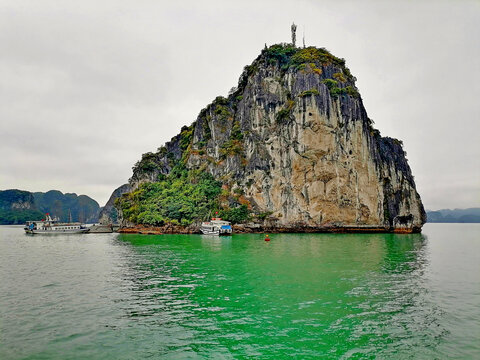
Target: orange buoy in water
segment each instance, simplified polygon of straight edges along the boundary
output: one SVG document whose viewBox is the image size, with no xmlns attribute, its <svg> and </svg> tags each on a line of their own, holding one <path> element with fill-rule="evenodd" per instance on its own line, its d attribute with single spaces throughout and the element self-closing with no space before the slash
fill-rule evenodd
<svg viewBox="0 0 480 360">
<path fill-rule="evenodd" d="M 264 240 L 266 241 L 270 241 L 269 235 L 267 234 Z"/>
</svg>

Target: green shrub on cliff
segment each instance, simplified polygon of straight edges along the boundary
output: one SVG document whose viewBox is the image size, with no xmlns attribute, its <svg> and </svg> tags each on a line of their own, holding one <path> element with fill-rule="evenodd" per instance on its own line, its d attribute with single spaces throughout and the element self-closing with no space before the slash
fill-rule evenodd
<svg viewBox="0 0 480 360">
<path fill-rule="evenodd" d="M 338 82 L 332 79 L 325 79 L 324 81 L 323 79 L 323 83 L 327 86 L 327 88 L 330 90 L 335 87 L 337 87 L 338 83 Z"/>
<path fill-rule="evenodd" d="M 180 146 L 182 149 L 183 150 L 187 149 L 191 142 L 193 135 L 194 128 L 192 125 L 188 127 L 187 126 L 183 126 L 181 129 L 181 133 Z"/>
<path fill-rule="evenodd" d="M 272 64 L 278 62 L 280 66 L 289 64 L 291 57 L 297 52 L 297 48 L 289 44 L 275 44 L 264 50 L 263 51 L 268 62 Z"/>
<path fill-rule="evenodd" d="M 330 95 L 335 99 L 337 99 L 340 95 L 344 95 L 347 94 L 347 90 L 344 88 L 335 87 L 331 89 L 330 90 Z"/>
<path fill-rule="evenodd" d="M 287 121 L 292 113 L 293 109 L 295 105 L 295 101 L 291 100 L 287 100 L 284 107 L 276 114 L 276 120 L 279 124 L 280 123 Z"/>
<path fill-rule="evenodd" d="M 333 78 L 334 78 L 338 81 L 343 83 L 344 82 L 346 81 L 345 75 L 339 72 L 333 74 Z"/>
<path fill-rule="evenodd" d="M 247 220 L 249 216 L 249 211 L 247 205 L 241 205 L 237 207 L 220 210 L 219 214 L 222 219 L 229 221 L 233 223 L 241 223 Z"/>
<path fill-rule="evenodd" d="M 319 95 L 319 91 L 317 89 L 313 88 L 312 89 L 304 91 L 298 95 L 300 96 L 298 97 L 304 97 L 314 95 Z"/>
<path fill-rule="evenodd" d="M 213 104 L 222 105 L 228 105 L 228 99 L 222 96 L 217 96 L 213 102 Z"/>
<path fill-rule="evenodd" d="M 348 92 L 347 88 L 342 88 L 338 87 L 338 82 L 332 79 L 326 79 L 322 81 L 327 87 L 329 90 L 330 94 L 332 98 L 337 99 L 340 95 L 344 95 L 348 93 Z M 353 87 L 350 87 L 352 92 L 353 91 Z"/>
<path fill-rule="evenodd" d="M 243 154 L 244 148 L 243 149 L 243 144 L 240 140 L 230 139 L 225 142 L 220 148 L 220 153 L 223 158 L 230 156 L 239 155 Z"/>
<path fill-rule="evenodd" d="M 351 96 L 356 98 L 360 97 L 358 90 L 357 90 L 352 86 L 348 86 L 344 89 L 346 89 L 346 93 Z"/>
<path fill-rule="evenodd" d="M 157 159 L 157 155 L 151 152 L 147 152 L 149 153 L 142 154 L 142 159 L 136 162 L 133 168 L 134 173 L 135 172 L 142 173 L 148 173 L 153 171 L 158 168 Z M 163 147 L 158 150 L 158 154 L 163 154 L 161 153 L 168 151 Z"/>
<path fill-rule="evenodd" d="M 242 133 L 239 121 L 235 121 L 233 124 L 230 138 L 233 140 L 243 140 L 243 133 Z"/>
<path fill-rule="evenodd" d="M 297 69 L 304 72 L 313 72 L 317 74 L 317 75 L 321 75 L 323 72 L 321 68 L 319 67 L 314 63 L 303 63 L 299 65 L 298 64 Z"/>
<path fill-rule="evenodd" d="M 327 50 L 324 48 L 308 47 L 306 48 L 298 49 L 291 59 L 291 64 L 296 65 L 307 63 L 313 63 L 319 65 L 326 65 L 333 64 L 344 67 L 345 63 L 345 60 L 334 56 Z"/>
<path fill-rule="evenodd" d="M 221 192 L 221 183 L 215 180 L 211 174 L 194 170 L 187 170 L 183 165 L 179 164 L 162 181 L 141 184 L 136 191 L 124 195 L 116 201 L 116 206 L 120 208 L 126 220 L 136 223 L 157 226 L 161 226 L 167 223 L 181 224 L 185 226 L 195 221 L 200 221 L 209 217 L 213 210 L 218 208 L 218 197 Z"/>
<path fill-rule="evenodd" d="M 293 55 L 291 60 L 293 64 L 314 63 L 318 62 L 321 58 L 322 54 L 320 50 L 314 47 L 307 47 L 309 48 L 302 49 L 298 51 Z"/>
</svg>

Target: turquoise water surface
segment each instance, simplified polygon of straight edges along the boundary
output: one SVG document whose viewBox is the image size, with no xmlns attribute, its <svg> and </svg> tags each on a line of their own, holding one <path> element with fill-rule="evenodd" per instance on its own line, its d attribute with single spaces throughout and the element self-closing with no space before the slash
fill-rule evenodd
<svg viewBox="0 0 480 360">
<path fill-rule="evenodd" d="M 480 224 L 426 224 L 422 234 L 404 235 L 382 234 L 271 234 L 271 242 L 265 242 L 262 235 L 237 235 L 222 238 L 197 235 L 135 235 L 101 234 L 44 236 L 26 236 L 21 227 L 0 226 L 0 359 L 284 359 L 288 358 L 309 359 L 387 359 L 480 358 Z"/>
</svg>

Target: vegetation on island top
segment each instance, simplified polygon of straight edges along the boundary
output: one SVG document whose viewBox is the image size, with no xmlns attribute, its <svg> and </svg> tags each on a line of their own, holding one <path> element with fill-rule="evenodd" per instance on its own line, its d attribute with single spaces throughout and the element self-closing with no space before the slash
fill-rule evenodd
<svg viewBox="0 0 480 360">
<path fill-rule="evenodd" d="M 342 86 L 336 86 L 331 94 L 335 100 L 341 95 L 348 95 L 358 98 L 360 95 L 354 85 L 356 79 L 346 66 L 345 59 L 336 57 L 324 48 L 308 47 L 300 48 L 288 43 L 280 43 L 264 48 L 258 58 L 251 64 L 244 67 L 244 70 L 240 77 L 237 89 L 231 92 L 234 100 L 239 101 L 242 97 L 242 92 L 245 88 L 248 82 L 248 78 L 255 74 L 262 64 L 279 66 L 281 70 L 285 72 L 291 69 L 294 71 L 311 72 L 321 76 L 324 72 L 324 68 L 332 65 L 339 71 L 335 72 L 332 76 L 334 80 L 343 84 Z M 329 88 L 330 93 L 333 90 Z"/>
<path fill-rule="evenodd" d="M 187 226 L 195 222 L 205 221 L 216 214 L 226 220 L 236 223 L 246 221 L 249 216 L 248 206 L 237 202 L 233 199 L 229 199 L 230 192 L 222 189 L 222 183 L 218 181 L 209 173 L 199 170 L 188 170 L 182 162 L 178 162 L 168 175 L 160 175 L 157 182 L 143 183 L 135 191 L 125 194 L 116 200 L 116 206 L 121 209 L 125 220 L 134 223 L 156 226 L 161 226 L 168 224 Z"/>
<path fill-rule="evenodd" d="M 292 67 L 296 70 L 304 68 L 305 63 L 310 65 L 310 66 L 318 68 L 322 66 L 327 66 L 332 64 L 347 69 L 345 66 L 345 60 L 334 56 L 329 51 L 324 48 L 309 47 L 303 48 L 299 48 L 292 45 L 293 44 L 276 44 L 264 49 L 261 54 L 266 60 L 268 64 L 279 64 L 283 70 L 287 70 L 288 68 Z M 350 72 L 346 70 L 347 76 L 351 76 Z"/>
</svg>

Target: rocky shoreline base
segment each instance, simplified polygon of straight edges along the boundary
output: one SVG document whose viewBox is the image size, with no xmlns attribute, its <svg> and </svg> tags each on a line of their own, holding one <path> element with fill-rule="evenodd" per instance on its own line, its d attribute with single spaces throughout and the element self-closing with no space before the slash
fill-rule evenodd
<svg viewBox="0 0 480 360">
<path fill-rule="evenodd" d="M 421 228 L 390 228 L 379 226 L 328 226 L 318 227 L 306 226 L 284 227 L 278 227 L 264 226 L 255 224 L 251 225 L 238 224 L 233 226 L 233 234 L 252 233 L 391 233 L 408 234 L 421 232 Z M 149 234 L 153 235 L 170 234 L 201 234 L 198 226 L 190 226 L 186 227 L 178 225 L 169 225 L 159 227 L 140 225 L 129 227 L 120 227 L 118 230 L 119 233 L 128 234 Z"/>
</svg>

